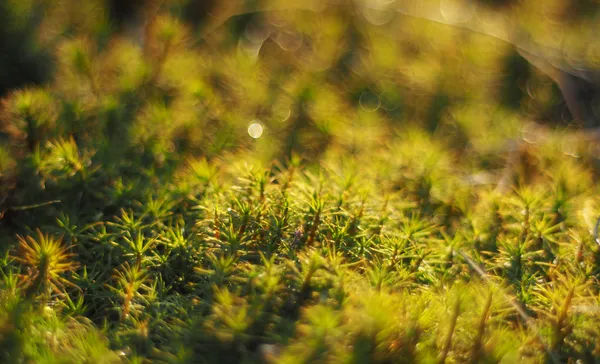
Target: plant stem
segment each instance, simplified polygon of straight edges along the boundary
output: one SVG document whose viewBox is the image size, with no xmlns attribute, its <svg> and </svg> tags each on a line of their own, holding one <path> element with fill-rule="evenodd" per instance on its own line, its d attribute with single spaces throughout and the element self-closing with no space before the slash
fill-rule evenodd
<svg viewBox="0 0 600 364">
<path fill-rule="evenodd" d="M 461 303 L 459 298 L 457 298 L 453 308 L 449 331 L 445 340 L 441 355 L 440 356 L 439 363 L 444 363 L 451 348 L 453 334 L 455 329 L 458 317 L 460 313 L 460 303 Z"/>
</svg>

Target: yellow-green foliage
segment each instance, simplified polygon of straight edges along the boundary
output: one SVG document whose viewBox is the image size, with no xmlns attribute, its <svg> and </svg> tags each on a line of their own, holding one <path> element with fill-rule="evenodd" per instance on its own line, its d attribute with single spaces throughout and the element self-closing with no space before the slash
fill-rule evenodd
<svg viewBox="0 0 600 364">
<path fill-rule="evenodd" d="M 123 26 L 114 25 L 108 1 L 55 0 L 44 2 L 6 2 L 15 23 L 40 16 L 29 32 L 38 35 L 31 42 L 54 57 L 51 81 L 5 91 L 0 105 L 0 362 L 340 363 L 593 362 L 600 356 L 599 248 L 598 145 L 590 133 L 580 132 L 558 105 L 561 96 L 550 79 L 524 63 L 507 43 L 451 26 L 364 7 L 369 2 L 229 1 L 151 1 Z M 480 1 L 481 5 L 506 16 L 547 46 L 561 47 L 568 60 L 598 65 L 596 6 L 556 0 L 549 2 Z M 568 43 L 556 45 L 556 28 Z M 459 16 L 447 10 L 449 1 L 442 1 L 446 17 Z"/>
</svg>

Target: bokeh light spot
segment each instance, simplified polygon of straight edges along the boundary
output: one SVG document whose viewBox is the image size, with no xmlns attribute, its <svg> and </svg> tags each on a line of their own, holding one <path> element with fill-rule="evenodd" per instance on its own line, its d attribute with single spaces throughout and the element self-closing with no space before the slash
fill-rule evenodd
<svg viewBox="0 0 600 364">
<path fill-rule="evenodd" d="M 263 128 L 261 124 L 260 123 L 256 121 L 249 125 L 248 129 L 248 133 L 252 138 L 257 139 L 261 137 L 263 133 Z"/>
<path fill-rule="evenodd" d="M 379 109 L 381 105 L 381 101 L 380 97 L 376 94 L 372 92 L 368 91 L 364 91 L 361 95 L 359 99 L 359 103 L 362 110 L 368 112 L 373 112 Z"/>
</svg>

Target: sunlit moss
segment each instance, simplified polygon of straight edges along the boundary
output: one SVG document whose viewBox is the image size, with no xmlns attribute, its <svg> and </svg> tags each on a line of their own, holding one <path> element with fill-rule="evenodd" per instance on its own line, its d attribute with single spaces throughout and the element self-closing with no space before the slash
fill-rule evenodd
<svg viewBox="0 0 600 364">
<path fill-rule="evenodd" d="M 108 2 L 94 1 L 79 6 L 70 0 L 55 0 L 41 17 L 39 45 L 54 54 L 57 68 L 51 83 L 11 91 L 1 100 L 0 157 L 0 239 L 5 243 L 0 253 L 0 360 L 47 362 L 308 362 L 587 362 L 598 356 L 598 220 L 600 204 L 597 198 L 598 150 L 592 133 L 578 132 L 567 116 L 555 114 L 559 94 L 546 74 L 528 69 L 508 43 L 463 29 L 365 7 L 364 2 L 202 2 L 203 24 L 192 24 L 180 11 L 201 5 L 184 1 L 152 1 L 124 27 L 112 28 Z M 593 22 L 561 0 L 546 3 L 528 1 L 508 4 L 502 11 L 543 45 L 558 47 L 572 66 L 587 58 L 595 62 Z M 466 2 L 443 1 L 434 8 L 447 22 L 488 21 L 485 13 L 452 7 Z M 26 2 L 12 5 L 24 20 L 35 7 Z"/>
</svg>

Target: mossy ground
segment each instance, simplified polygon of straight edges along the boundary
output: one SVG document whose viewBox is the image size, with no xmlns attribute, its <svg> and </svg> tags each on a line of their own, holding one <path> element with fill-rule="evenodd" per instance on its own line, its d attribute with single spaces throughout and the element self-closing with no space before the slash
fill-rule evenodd
<svg viewBox="0 0 600 364">
<path fill-rule="evenodd" d="M 484 36 L 417 19 L 399 18 L 377 27 L 365 20 L 381 14 L 363 14 L 354 3 L 332 5 L 321 12 L 303 10 L 256 12 L 238 16 L 206 33 L 211 21 L 196 27 L 178 18 L 193 6 L 166 0 L 151 16 L 142 38 L 111 30 L 104 1 L 47 1 L 35 43 L 55 58 L 52 82 L 12 90 L 2 99 L 0 157 L 0 274 L 0 362 L 62 362 L 276 363 L 595 362 L 600 355 L 600 253 L 597 236 L 600 201 L 598 196 L 599 152 L 596 142 L 560 120 L 564 113 L 555 111 L 560 95 L 549 79 L 516 60 L 510 46 Z M 552 16 L 560 18 L 564 36 L 597 24 L 555 0 Z M 527 1 L 519 13 L 530 31 L 540 34 L 558 23 L 536 21 L 536 14 L 550 14 Z M 18 25 L 40 10 L 38 1 L 9 1 L 4 5 Z M 247 134 L 249 124 L 260 123 L 264 132 L 256 140 Z M 548 125 L 533 127 L 532 119 Z"/>
</svg>

